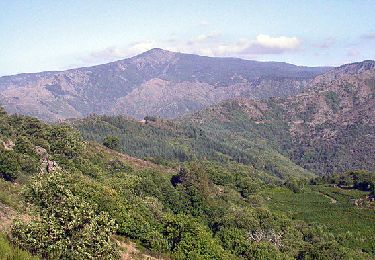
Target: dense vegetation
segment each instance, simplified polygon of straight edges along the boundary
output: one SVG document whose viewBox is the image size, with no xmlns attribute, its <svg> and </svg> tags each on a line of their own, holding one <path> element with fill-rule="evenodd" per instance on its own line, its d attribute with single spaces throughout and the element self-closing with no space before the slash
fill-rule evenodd
<svg viewBox="0 0 375 260">
<path fill-rule="evenodd" d="M 145 156 L 161 154 L 159 148 L 170 152 L 171 157 L 153 158 L 159 165 L 127 156 L 94 143 L 84 142 L 79 133 L 66 125 L 48 125 L 32 118 L 14 115 L 10 116 L 1 110 L 0 119 L 1 175 L 0 204 L 11 208 L 19 215 L 27 215 L 13 222 L 8 239 L 3 236 L 0 245 L 13 254 L 26 254 L 23 250 L 40 257 L 73 259 L 82 258 L 110 259 L 119 257 L 122 251 L 121 247 L 116 245 L 125 238 L 135 241 L 141 250 L 160 257 L 176 259 L 283 259 L 287 258 L 306 259 L 369 259 L 375 255 L 370 227 L 374 220 L 373 208 L 363 209 L 349 203 L 344 203 L 338 208 L 332 206 L 325 194 L 341 188 L 329 187 L 327 181 L 318 179 L 310 186 L 306 178 L 309 174 L 300 175 L 281 171 L 277 174 L 284 160 L 281 154 L 268 158 L 256 158 L 249 163 L 244 158 L 250 158 L 251 153 L 243 153 L 243 164 L 230 157 L 233 151 L 241 151 L 240 144 L 229 146 L 219 155 L 219 146 L 225 146 L 219 136 L 204 137 L 207 133 L 193 127 L 189 130 L 175 125 L 156 125 L 158 121 L 144 125 L 130 120 L 125 127 L 121 118 L 113 118 L 118 121 L 117 128 L 107 122 L 104 144 L 109 147 L 122 149 L 124 144 L 134 148 L 134 153 Z M 310 218 L 289 214 L 294 208 L 303 212 L 315 205 L 314 201 L 299 199 L 310 194 L 317 196 L 322 206 L 326 207 L 327 214 L 332 210 L 335 218 L 344 220 L 338 226 L 315 215 Z M 295 204 L 279 204 L 277 195 L 279 190 L 298 201 L 299 208 L 295 208 Z M 273 161 L 275 166 L 261 167 L 261 163 Z M 104 126 L 106 121 L 101 118 L 92 118 Z M 357 197 L 361 198 L 372 191 L 365 190 Z M 184 160 L 177 157 L 177 150 L 184 154 Z M 358 224 L 347 223 L 347 215 Z M 345 234 L 341 229 L 348 229 L 352 234 Z M 123 130 L 124 136 L 118 134 L 119 129 Z M 303 173 L 297 166 L 292 166 Z M 270 156 L 272 152 L 263 154 Z"/>
<path fill-rule="evenodd" d="M 267 178 L 285 178 L 289 176 L 300 177 L 305 176 L 310 178 L 313 174 L 298 166 L 281 153 L 275 149 L 282 145 L 278 143 L 267 143 L 264 133 L 270 135 L 277 132 L 278 128 L 275 124 L 266 128 L 257 125 L 253 122 L 246 119 L 246 115 L 239 110 L 229 108 L 232 112 L 232 117 L 228 118 L 228 122 L 223 124 L 213 121 L 207 122 L 203 125 L 193 124 L 189 121 L 176 122 L 163 120 L 149 121 L 143 123 L 120 116 L 113 117 L 107 116 L 92 116 L 86 119 L 73 121 L 73 126 L 80 131 L 85 139 L 102 143 L 107 146 L 110 139 L 119 139 L 116 149 L 131 155 L 167 165 L 175 165 L 181 162 L 196 160 L 201 158 L 222 163 L 235 162 L 253 166 L 256 170 L 268 172 Z M 280 136 L 281 141 L 286 137 Z"/>
</svg>

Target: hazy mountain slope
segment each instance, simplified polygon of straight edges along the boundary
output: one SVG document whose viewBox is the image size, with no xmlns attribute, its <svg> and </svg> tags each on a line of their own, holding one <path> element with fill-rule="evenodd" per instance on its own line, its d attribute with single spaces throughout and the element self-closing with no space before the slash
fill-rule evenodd
<svg viewBox="0 0 375 260">
<path fill-rule="evenodd" d="M 0 77 L 0 103 L 8 112 L 32 115 L 45 120 L 54 120 L 85 116 L 93 113 L 102 114 L 125 114 L 141 118 L 147 115 L 154 115 L 171 118 L 188 113 L 233 97 L 265 98 L 275 96 L 283 96 L 296 94 L 306 87 L 307 82 L 330 68 L 318 68 L 300 67 L 286 63 L 274 62 L 260 62 L 229 58 L 212 58 L 171 52 L 159 49 L 153 49 L 135 57 L 101 65 L 58 72 L 47 72 Z"/>
<path fill-rule="evenodd" d="M 285 154 L 289 154 L 290 158 L 298 164 L 312 170 L 322 173 L 355 169 L 375 169 L 375 156 L 373 150 L 375 139 L 375 61 L 364 61 L 364 62 L 345 65 L 318 77 L 311 83 L 310 88 L 303 93 L 293 97 L 283 98 L 275 98 L 264 101 L 256 101 L 245 99 L 239 99 L 222 103 L 181 119 L 182 123 L 198 125 L 213 136 L 218 129 L 226 131 L 228 136 L 233 136 L 235 141 L 240 136 L 248 140 L 255 140 L 264 142 Z"/>
<path fill-rule="evenodd" d="M 340 171 L 351 168 L 358 168 L 375 169 L 375 157 L 373 148 L 375 143 L 375 61 L 366 61 L 365 62 L 346 65 L 342 66 L 334 71 L 319 77 L 314 81 L 314 87 L 304 95 L 298 96 L 294 101 L 287 99 L 284 103 L 287 113 L 295 146 L 293 153 L 294 160 L 320 171 Z M 302 125 L 299 120 L 305 121 Z M 300 149 L 305 150 L 302 154 Z"/>
</svg>

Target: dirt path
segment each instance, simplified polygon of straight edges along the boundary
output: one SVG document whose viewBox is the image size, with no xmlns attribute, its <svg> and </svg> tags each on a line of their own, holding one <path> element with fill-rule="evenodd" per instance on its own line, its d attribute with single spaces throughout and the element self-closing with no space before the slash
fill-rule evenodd
<svg viewBox="0 0 375 260">
<path fill-rule="evenodd" d="M 336 204 L 337 202 L 337 200 L 330 196 L 321 192 L 318 192 L 318 193 L 327 198 L 330 199 L 331 203 L 332 204 Z"/>
<path fill-rule="evenodd" d="M 8 231 L 13 221 L 16 217 L 16 211 L 11 208 L 0 202 L 0 231 Z"/>
<path fill-rule="evenodd" d="M 141 260 L 139 259 L 146 260 L 163 260 L 160 258 L 156 258 L 149 255 L 143 254 L 137 249 L 135 244 L 131 242 L 129 243 L 122 242 L 118 241 L 118 244 L 123 251 L 121 254 L 121 260 Z"/>
</svg>

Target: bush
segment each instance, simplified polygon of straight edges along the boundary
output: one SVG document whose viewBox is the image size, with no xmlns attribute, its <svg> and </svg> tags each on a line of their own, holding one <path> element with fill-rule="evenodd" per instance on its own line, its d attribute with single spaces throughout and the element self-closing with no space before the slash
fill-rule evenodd
<svg viewBox="0 0 375 260">
<path fill-rule="evenodd" d="M 171 215 L 166 217 L 163 234 L 167 239 L 169 247 L 176 259 L 233 259 L 233 256 L 226 253 L 217 240 L 212 237 L 208 229 L 192 218 L 184 215 Z"/>
<path fill-rule="evenodd" d="M 83 259 L 95 258 L 104 259 L 111 259 L 118 256 L 114 245 L 110 238 L 115 229 L 115 224 L 106 213 L 98 213 L 94 211 L 95 205 L 89 204 L 79 197 L 74 195 L 65 183 L 65 178 L 63 173 L 56 172 L 46 175 L 37 177 L 25 192 L 27 202 L 34 204 L 39 211 L 40 217 L 28 223 L 17 221 L 12 228 L 12 235 L 14 243 L 24 249 L 46 258 Z"/>
</svg>

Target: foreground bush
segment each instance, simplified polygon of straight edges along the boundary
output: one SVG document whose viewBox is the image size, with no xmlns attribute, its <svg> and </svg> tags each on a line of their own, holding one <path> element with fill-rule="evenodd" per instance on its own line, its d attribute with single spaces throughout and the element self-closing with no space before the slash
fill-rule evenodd
<svg viewBox="0 0 375 260">
<path fill-rule="evenodd" d="M 13 225 L 12 232 L 13 240 L 16 245 L 33 253 L 46 258 L 71 259 L 111 259 L 119 257 L 114 245 L 110 238 L 115 228 L 114 222 L 109 218 L 107 214 L 94 212 L 95 206 L 89 204 L 79 197 L 74 195 L 64 182 L 64 173 L 53 173 L 46 175 L 37 177 L 25 192 L 26 200 L 36 206 L 41 215 L 29 223 L 17 222 Z"/>
</svg>

